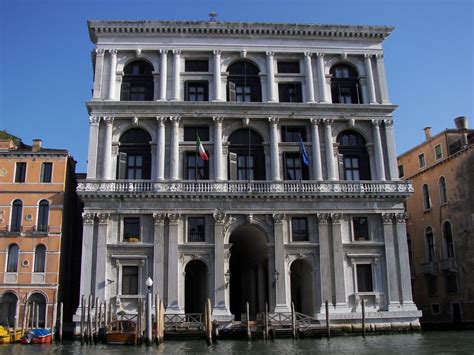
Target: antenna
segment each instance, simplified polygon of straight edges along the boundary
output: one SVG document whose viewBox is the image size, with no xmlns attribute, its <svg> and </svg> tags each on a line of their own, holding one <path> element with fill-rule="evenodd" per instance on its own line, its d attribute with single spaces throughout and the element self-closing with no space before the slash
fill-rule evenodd
<svg viewBox="0 0 474 355">
<path fill-rule="evenodd" d="M 212 22 L 217 22 L 217 12 L 213 12 L 215 11 L 209 13 L 209 21 Z"/>
</svg>

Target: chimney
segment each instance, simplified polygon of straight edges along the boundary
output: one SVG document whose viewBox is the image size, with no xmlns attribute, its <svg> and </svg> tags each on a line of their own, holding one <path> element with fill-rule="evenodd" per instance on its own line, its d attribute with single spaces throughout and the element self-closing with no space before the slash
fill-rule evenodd
<svg viewBox="0 0 474 355">
<path fill-rule="evenodd" d="M 32 152 L 38 152 L 40 149 L 41 151 L 42 141 L 41 139 L 33 139 Z"/>
<path fill-rule="evenodd" d="M 424 130 L 425 134 L 426 141 L 430 140 L 432 138 L 431 131 L 431 127 L 426 127 L 422 130 Z"/>
<path fill-rule="evenodd" d="M 460 134 L 461 136 L 461 145 L 464 147 L 468 145 L 467 133 L 468 127 L 468 121 L 467 117 L 463 116 L 461 116 L 454 119 L 455 124 L 456 128 Z"/>
</svg>

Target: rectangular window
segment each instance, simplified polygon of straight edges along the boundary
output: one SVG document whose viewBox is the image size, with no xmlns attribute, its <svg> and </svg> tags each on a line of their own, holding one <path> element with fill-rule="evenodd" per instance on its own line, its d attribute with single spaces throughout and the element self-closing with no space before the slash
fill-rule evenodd
<svg viewBox="0 0 474 355">
<path fill-rule="evenodd" d="M 300 73 L 300 66 L 298 61 L 277 61 L 277 69 L 278 73 Z"/>
<path fill-rule="evenodd" d="M 404 175 L 404 170 L 403 165 L 400 165 L 398 166 L 399 178 L 402 178 Z"/>
<path fill-rule="evenodd" d="M 27 163 L 25 162 L 17 162 L 16 165 L 15 182 L 17 183 L 21 183 L 25 182 L 26 174 Z"/>
<path fill-rule="evenodd" d="M 305 142 L 307 141 L 306 136 L 306 127 L 304 126 L 290 126 L 285 125 L 281 126 L 281 132 L 282 142 L 300 142 L 300 136 L 304 143 Z"/>
<path fill-rule="evenodd" d="M 209 161 L 202 160 L 199 155 L 195 152 L 187 152 L 185 160 L 185 173 L 186 179 L 191 180 L 209 180 Z"/>
<path fill-rule="evenodd" d="M 373 292 L 372 266 L 371 264 L 358 264 L 356 265 L 357 271 L 357 292 Z"/>
<path fill-rule="evenodd" d="M 419 167 L 421 168 L 425 167 L 426 164 L 425 159 L 424 153 L 420 154 L 418 156 L 419 163 Z"/>
<path fill-rule="evenodd" d="M 447 272 L 445 276 L 446 289 L 447 293 L 457 293 L 458 291 L 457 282 L 456 273 L 451 272 Z"/>
<path fill-rule="evenodd" d="M 279 91 L 279 101 L 282 102 L 302 102 L 302 96 L 301 83 L 281 83 L 278 85 Z"/>
<path fill-rule="evenodd" d="M 202 142 L 209 141 L 209 127 L 207 126 L 184 126 L 184 141 L 193 142 L 197 141 L 197 136 L 200 136 L 199 137 Z"/>
<path fill-rule="evenodd" d="M 356 156 L 349 156 L 345 155 L 343 161 L 344 172 L 344 176 L 345 180 L 353 181 L 357 181 L 360 180 L 360 169 L 359 158 Z"/>
<path fill-rule="evenodd" d="M 352 219 L 353 225 L 353 232 L 354 240 L 356 241 L 360 241 L 369 240 L 368 225 L 368 221 L 367 217 L 355 217 Z"/>
<path fill-rule="evenodd" d="M 207 60 L 198 60 L 186 59 L 185 62 L 185 72 L 208 72 L 209 70 L 209 61 Z"/>
<path fill-rule="evenodd" d="M 41 169 L 41 182 L 46 183 L 50 183 L 52 180 L 52 170 L 53 164 L 49 162 L 45 163 L 43 163 Z"/>
<path fill-rule="evenodd" d="M 132 242 L 135 241 L 135 242 L 140 240 L 140 218 L 138 217 L 125 217 L 124 220 L 124 232 L 123 237 L 124 241 Z"/>
<path fill-rule="evenodd" d="M 301 153 L 285 153 L 285 180 L 308 180 L 309 178 L 308 165 L 302 164 Z"/>
<path fill-rule="evenodd" d="M 128 156 L 127 154 L 127 179 L 143 179 L 143 156 L 141 155 L 133 155 L 129 154 Z"/>
<path fill-rule="evenodd" d="M 123 266 L 122 269 L 122 295 L 138 295 L 138 266 Z"/>
<path fill-rule="evenodd" d="M 187 81 L 185 84 L 186 89 L 185 90 L 186 94 L 185 99 L 187 101 L 207 101 L 209 100 L 208 95 L 208 83 L 207 81 L 203 81 L 195 82 Z"/>
<path fill-rule="evenodd" d="M 427 287 L 429 296 L 436 296 L 438 292 L 437 291 L 437 280 L 436 276 L 432 275 L 427 275 L 426 277 L 427 283 Z"/>
<path fill-rule="evenodd" d="M 205 240 L 205 221 L 204 217 L 189 217 L 188 220 L 188 242 L 204 242 Z"/>
<path fill-rule="evenodd" d="M 292 237 L 292 241 L 308 241 L 309 239 L 308 233 L 307 218 L 303 217 L 296 217 L 291 219 Z"/>
<path fill-rule="evenodd" d="M 443 155 L 442 152 L 442 148 L 441 144 L 439 144 L 435 146 L 435 159 L 437 160 L 441 159 Z"/>
</svg>

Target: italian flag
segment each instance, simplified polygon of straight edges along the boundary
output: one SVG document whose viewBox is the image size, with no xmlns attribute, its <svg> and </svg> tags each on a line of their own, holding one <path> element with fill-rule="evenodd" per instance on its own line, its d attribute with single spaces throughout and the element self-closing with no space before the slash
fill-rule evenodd
<svg viewBox="0 0 474 355">
<path fill-rule="evenodd" d="M 196 144 L 196 148 L 199 155 L 201 159 L 205 161 L 209 160 L 209 159 L 201 142 L 199 138 L 199 136 L 197 136 Z"/>
</svg>

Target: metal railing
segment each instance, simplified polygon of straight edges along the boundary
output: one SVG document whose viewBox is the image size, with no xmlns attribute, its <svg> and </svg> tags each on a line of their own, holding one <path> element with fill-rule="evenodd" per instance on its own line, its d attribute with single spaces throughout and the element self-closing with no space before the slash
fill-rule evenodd
<svg viewBox="0 0 474 355">
<path fill-rule="evenodd" d="M 203 317 L 201 313 L 188 313 L 184 314 L 165 314 L 165 328 L 199 328 L 203 327 Z"/>
</svg>

